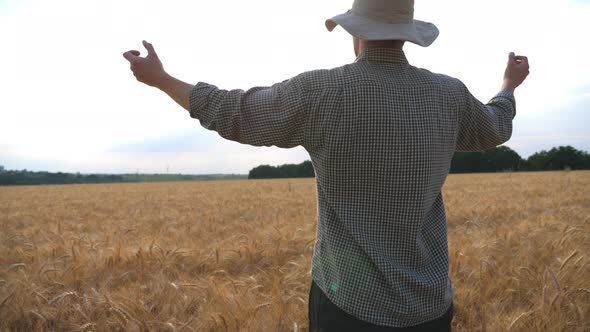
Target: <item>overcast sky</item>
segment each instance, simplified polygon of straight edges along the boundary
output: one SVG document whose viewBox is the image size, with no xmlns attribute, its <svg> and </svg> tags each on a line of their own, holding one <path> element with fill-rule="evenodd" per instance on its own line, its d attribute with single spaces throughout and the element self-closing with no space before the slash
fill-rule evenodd
<svg viewBox="0 0 590 332">
<path fill-rule="evenodd" d="M 309 158 L 304 149 L 255 148 L 223 140 L 215 133 L 206 130 L 163 93 L 136 82 L 121 54 L 130 49 L 142 50 L 141 41 L 145 39 L 153 43 L 169 73 L 191 83 L 203 81 L 228 89 L 270 85 L 309 70 L 337 67 L 355 61 L 350 36 L 340 28 L 331 33 L 325 30 L 324 19 L 346 11 L 353 2 L 340 0 L 160 1 L 138 0 L 0 0 L 0 164 L 9 169 L 20 169 L 77 172 L 167 172 L 196 174 L 211 173 L 245 173 L 259 164 L 299 163 Z M 506 144 L 525 157 L 537 151 L 560 145 L 570 145 L 590 152 L 590 48 L 588 44 L 590 28 L 590 1 L 558 0 L 504 0 L 486 1 L 460 0 L 416 0 L 416 18 L 436 23 L 441 32 L 439 39 L 428 49 L 408 44 L 404 51 L 412 64 L 461 79 L 480 100 L 486 102 L 499 90 L 508 52 L 530 56 L 531 73 L 524 85 L 517 90 L 517 115 L 512 139 Z"/>
</svg>

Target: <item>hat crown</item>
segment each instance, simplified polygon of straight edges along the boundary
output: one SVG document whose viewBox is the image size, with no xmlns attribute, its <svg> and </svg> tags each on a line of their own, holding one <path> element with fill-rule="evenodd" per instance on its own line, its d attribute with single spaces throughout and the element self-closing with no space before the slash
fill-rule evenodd
<svg viewBox="0 0 590 332">
<path fill-rule="evenodd" d="M 406 23 L 412 21 L 414 17 L 414 0 L 355 0 L 351 10 L 354 14 L 379 21 L 392 24 L 401 23 Z"/>
<path fill-rule="evenodd" d="M 332 31 L 335 27 L 339 25 L 352 35 L 363 40 L 399 40 L 408 41 L 424 47 L 431 45 L 437 38 L 439 34 L 439 30 L 434 24 L 427 22 L 418 20 L 414 20 L 414 0 L 354 0 L 352 8 L 346 12 L 325 21 L 327 31 Z"/>
</svg>

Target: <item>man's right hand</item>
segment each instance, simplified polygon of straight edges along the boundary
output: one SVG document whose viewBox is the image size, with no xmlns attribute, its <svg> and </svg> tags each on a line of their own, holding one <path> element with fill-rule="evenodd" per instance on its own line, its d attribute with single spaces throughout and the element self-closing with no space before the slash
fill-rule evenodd
<svg viewBox="0 0 590 332">
<path fill-rule="evenodd" d="M 145 84 L 162 89 L 169 81 L 169 75 L 165 72 L 162 64 L 152 44 L 148 43 L 147 41 L 143 41 L 143 45 L 147 49 L 148 53 L 146 57 L 140 57 L 140 52 L 135 50 L 128 51 L 123 54 L 123 57 L 128 60 L 130 64 L 130 68 L 137 80 Z"/>
<path fill-rule="evenodd" d="M 528 75 L 529 73 L 529 67 L 528 58 L 525 56 L 516 56 L 514 52 L 509 53 L 509 59 L 507 65 L 504 76 L 504 80 L 502 90 L 507 90 L 513 92 L 517 87 L 521 85 Z"/>
<path fill-rule="evenodd" d="M 158 88 L 168 94 L 171 98 L 188 111 L 190 111 L 190 95 L 194 86 L 179 80 L 166 73 L 160 60 L 153 46 L 149 43 L 143 40 L 143 44 L 149 54 L 145 57 L 140 57 L 140 52 L 135 50 L 128 51 L 123 54 L 124 58 L 129 61 L 131 69 L 137 80 L 148 85 Z"/>
</svg>

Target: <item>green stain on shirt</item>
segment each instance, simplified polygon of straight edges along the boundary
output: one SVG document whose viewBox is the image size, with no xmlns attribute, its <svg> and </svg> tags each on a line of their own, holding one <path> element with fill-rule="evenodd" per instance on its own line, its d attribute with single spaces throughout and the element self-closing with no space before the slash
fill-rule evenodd
<svg viewBox="0 0 590 332">
<path fill-rule="evenodd" d="M 332 282 L 329 287 L 332 292 L 336 292 L 338 287 L 338 284 L 336 282 Z"/>
</svg>

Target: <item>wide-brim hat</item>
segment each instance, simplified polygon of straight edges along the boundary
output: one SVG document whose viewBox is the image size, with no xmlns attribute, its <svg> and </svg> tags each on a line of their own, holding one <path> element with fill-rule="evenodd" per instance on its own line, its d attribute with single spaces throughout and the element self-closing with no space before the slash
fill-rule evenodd
<svg viewBox="0 0 590 332">
<path fill-rule="evenodd" d="M 435 41 L 439 34 L 439 30 L 434 24 L 427 22 L 414 19 L 414 0 L 355 0 L 352 8 L 345 13 L 326 20 L 326 26 L 328 31 L 332 31 L 335 27 L 339 25 L 352 35 L 359 38 L 367 40 L 402 40 L 411 42 L 424 47 L 428 47 Z"/>
</svg>

